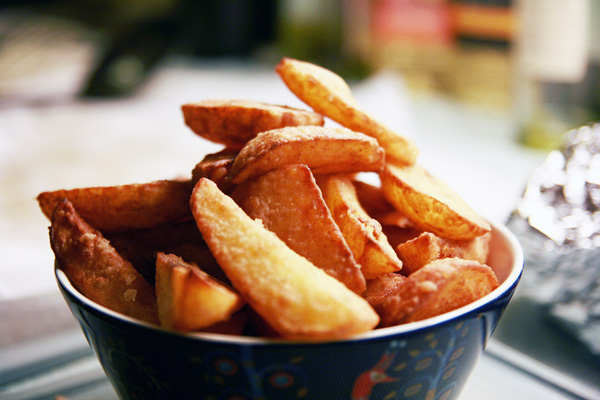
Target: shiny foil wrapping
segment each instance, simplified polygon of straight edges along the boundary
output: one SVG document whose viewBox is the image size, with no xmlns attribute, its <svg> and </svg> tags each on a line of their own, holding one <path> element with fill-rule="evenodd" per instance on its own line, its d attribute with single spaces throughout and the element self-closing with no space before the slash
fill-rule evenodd
<svg viewBox="0 0 600 400">
<path fill-rule="evenodd" d="M 583 343 L 594 354 L 600 356 L 600 124 L 585 126 L 566 133 L 562 149 L 552 151 L 530 177 L 523 195 L 507 224 L 520 240 L 525 256 L 525 269 L 518 293 L 541 305 L 539 309 L 553 326 Z"/>
</svg>

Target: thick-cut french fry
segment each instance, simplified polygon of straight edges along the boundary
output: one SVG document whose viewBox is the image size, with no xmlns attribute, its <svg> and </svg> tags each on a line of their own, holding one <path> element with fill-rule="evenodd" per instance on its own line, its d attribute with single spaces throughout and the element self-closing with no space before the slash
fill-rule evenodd
<svg viewBox="0 0 600 400">
<path fill-rule="evenodd" d="M 316 174 L 322 174 L 343 172 L 347 173 L 363 171 L 374 171 L 379 172 L 384 163 L 384 152 L 374 139 L 360 133 L 351 131 L 345 128 L 333 128 L 310 126 L 290 127 L 260 133 L 257 137 L 248 142 L 235 159 L 229 175 L 232 182 L 240 183 L 283 165 L 300 164 L 306 164 Z"/>
<path fill-rule="evenodd" d="M 453 240 L 440 238 L 429 232 L 423 232 L 418 237 L 401 244 L 396 247 L 396 251 L 403 264 L 403 274 L 410 274 L 414 272 L 433 261 L 440 258 L 451 258 L 456 257 L 464 259 L 477 261 L 483 264 L 487 261 L 487 257 L 489 250 L 489 245 L 491 238 L 491 233 L 485 234 L 472 239 L 464 240 Z"/>
<path fill-rule="evenodd" d="M 260 219 L 265 227 L 275 233 L 292 249 L 332 276 L 339 280 L 356 293 L 362 293 L 365 289 L 365 280 L 360 269 L 339 228 L 334 221 L 311 172 L 305 165 L 288 165 L 271 171 L 234 189 L 231 196 L 252 219 Z"/>
<path fill-rule="evenodd" d="M 161 326 L 170 329 L 181 331 L 201 330 L 217 323 L 226 321 L 246 303 L 235 291 L 216 280 L 196 266 L 185 262 L 179 257 L 172 254 L 158 253 L 156 260 L 156 276 L 155 285 L 158 308 L 158 315 Z"/>
<path fill-rule="evenodd" d="M 413 164 L 418 156 L 418 149 L 412 141 L 394 132 L 358 106 L 347 83 L 338 75 L 331 71 L 319 66 L 310 63 L 289 58 L 283 58 L 275 69 L 289 89 L 301 100 L 318 112 L 346 127 L 355 131 L 364 133 L 377 139 L 379 143 L 385 150 L 388 161 L 403 164 Z"/>
<path fill-rule="evenodd" d="M 380 174 L 383 192 L 386 197 L 399 211 L 405 215 L 419 228 L 424 231 L 428 231 L 445 238 L 460 240 L 472 239 L 491 231 L 490 224 L 472 210 L 455 192 L 442 182 L 430 174 L 422 167 L 418 165 L 401 167 L 387 164 Z"/>
<path fill-rule="evenodd" d="M 53 191 L 40 193 L 37 198 L 40 207 L 45 215 L 50 218 L 54 208 L 63 198 L 68 198 L 82 218 L 93 227 L 105 233 L 128 230 L 150 228 L 191 216 L 189 208 L 189 197 L 194 186 L 190 181 L 162 180 L 149 183 L 104 187 L 95 187 Z"/>
<path fill-rule="evenodd" d="M 357 261 L 362 267 L 362 272 L 366 279 L 372 279 L 379 275 L 400 270 L 402 265 L 395 252 L 388 242 L 379 223 L 368 215 L 362 207 L 358 199 L 355 188 L 350 178 L 343 174 L 318 176 L 318 182 L 326 202 L 334 219 L 338 225 Z"/>
<path fill-rule="evenodd" d="M 433 261 L 407 277 L 404 283 L 400 285 L 396 291 L 388 296 L 376 309 L 381 317 L 381 326 L 389 326 L 426 319 L 458 308 L 468 304 L 486 295 L 498 286 L 498 281 L 492 269 L 488 266 L 474 261 L 455 258 L 446 258 Z"/>
<path fill-rule="evenodd" d="M 64 199 L 57 204 L 51 218 L 50 240 L 59 268 L 63 270 L 75 288 L 91 300 L 112 310 L 152 323 L 158 323 L 157 305 L 154 288 L 139 274 L 135 268 L 114 249 L 101 233 L 93 228 L 80 217 L 70 201 Z"/>
<path fill-rule="evenodd" d="M 322 115 L 310 111 L 246 100 L 206 100 L 201 102 L 185 104 L 181 107 L 186 125 L 194 132 L 200 136 L 211 141 L 224 144 L 230 147 L 239 149 L 260 132 L 290 126 L 312 125 L 321 126 L 325 123 Z"/>
<path fill-rule="evenodd" d="M 191 209 L 200 230 L 214 255 L 234 286 L 255 310 L 284 338 L 303 340 L 318 340 L 342 338 L 370 330 L 379 322 L 378 316 L 364 299 L 293 251 L 273 233 L 264 228 L 261 223 L 250 218 L 233 200 L 222 193 L 212 181 L 202 177 L 197 183 L 191 198 Z"/>
</svg>

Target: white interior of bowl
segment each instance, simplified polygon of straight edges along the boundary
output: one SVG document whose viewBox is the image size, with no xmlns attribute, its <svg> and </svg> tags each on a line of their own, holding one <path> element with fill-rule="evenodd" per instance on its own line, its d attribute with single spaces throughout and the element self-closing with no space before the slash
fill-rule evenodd
<svg viewBox="0 0 600 400">
<path fill-rule="evenodd" d="M 476 301 L 458 309 L 441 315 L 424 320 L 386 328 L 378 329 L 359 335 L 347 340 L 360 340 L 384 337 L 390 335 L 400 334 L 422 329 L 448 321 L 461 316 L 497 299 L 509 290 L 519 278 L 523 268 L 523 255 L 521 247 L 517 239 L 503 224 L 492 224 L 493 231 L 489 254 L 488 263 L 494 270 L 500 283 L 498 288 L 486 296 Z M 85 304 L 111 317 L 132 323 L 145 326 L 150 329 L 163 329 L 154 325 L 141 321 L 113 311 L 90 300 L 73 287 L 62 270 L 56 268 L 56 274 L 57 280 L 68 292 Z M 204 340 L 239 343 L 240 344 L 291 343 L 284 340 L 209 333 L 183 333 L 171 332 L 172 334 L 192 337 Z"/>
</svg>

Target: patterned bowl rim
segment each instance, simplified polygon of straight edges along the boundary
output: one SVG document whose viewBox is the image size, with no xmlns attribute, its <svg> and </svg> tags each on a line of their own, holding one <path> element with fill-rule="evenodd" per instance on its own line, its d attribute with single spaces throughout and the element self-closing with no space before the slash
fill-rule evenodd
<svg viewBox="0 0 600 400">
<path fill-rule="evenodd" d="M 383 339 L 400 335 L 410 334 L 455 320 L 459 320 L 461 317 L 482 309 L 508 294 L 517 285 L 523 270 L 523 251 L 516 237 L 505 225 L 492 223 L 493 232 L 501 236 L 512 255 L 512 268 L 502 283 L 492 292 L 478 300 L 455 310 L 423 320 L 390 327 L 377 329 L 345 339 L 322 342 L 298 342 L 290 340 L 198 332 L 190 333 L 183 333 L 167 330 L 158 326 L 116 312 L 98 304 L 86 297 L 73 287 L 65 273 L 55 264 L 55 275 L 60 288 L 74 298 L 85 308 L 91 309 L 109 319 L 114 319 L 124 323 L 138 326 L 163 333 L 195 340 L 228 343 L 238 345 L 275 345 L 280 344 L 287 345 L 337 343 L 344 342 L 349 343 L 368 340 Z"/>
</svg>

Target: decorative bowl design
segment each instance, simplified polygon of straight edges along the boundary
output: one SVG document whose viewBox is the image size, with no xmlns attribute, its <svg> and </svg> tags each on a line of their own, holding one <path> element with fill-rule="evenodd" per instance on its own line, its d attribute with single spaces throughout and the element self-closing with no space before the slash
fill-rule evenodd
<svg viewBox="0 0 600 400">
<path fill-rule="evenodd" d="M 58 265 L 55 270 L 59 288 L 99 360 L 120 399 L 151 399 L 256 400 L 279 399 L 328 400 L 386 400 L 409 399 L 444 400 L 457 398 L 476 362 L 493 332 L 520 279 L 523 266 L 523 255 L 517 240 L 503 225 L 494 225 L 488 264 L 495 270 L 500 286 L 487 296 L 462 308 L 430 319 L 377 330 L 346 340 L 312 343 L 204 333 L 184 334 L 168 331 L 109 310 L 91 301 L 76 291 Z"/>
</svg>

